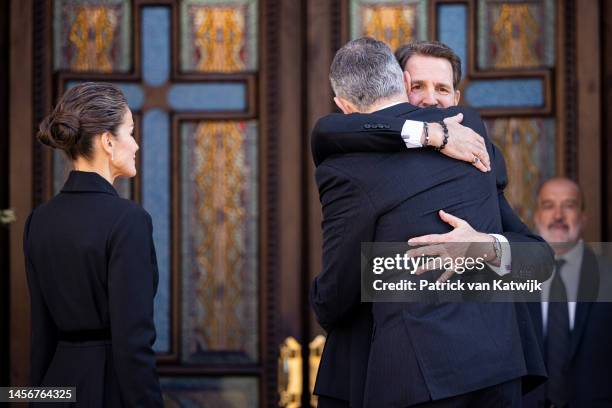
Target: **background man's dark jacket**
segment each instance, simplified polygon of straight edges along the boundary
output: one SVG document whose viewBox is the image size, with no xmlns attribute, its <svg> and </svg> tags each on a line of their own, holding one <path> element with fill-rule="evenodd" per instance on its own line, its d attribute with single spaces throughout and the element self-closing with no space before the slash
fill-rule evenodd
<svg viewBox="0 0 612 408">
<path fill-rule="evenodd" d="M 571 345 L 569 374 L 569 407 L 612 407 L 612 303 L 583 301 L 577 303 L 575 313 L 574 325 L 571 335 Z M 596 299 L 598 291 L 611 289 L 609 283 L 612 272 L 611 264 L 602 258 L 598 258 L 592 250 L 585 245 L 581 269 L 578 300 Z M 543 327 L 541 303 L 529 303 L 529 309 L 536 327 L 539 343 L 544 354 L 546 348 Z M 524 408 L 537 408 L 541 406 L 546 397 L 546 383 L 525 396 L 523 403 Z M 607 293 L 602 298 L 610 300 L 611 294 Z"/>
</svg>

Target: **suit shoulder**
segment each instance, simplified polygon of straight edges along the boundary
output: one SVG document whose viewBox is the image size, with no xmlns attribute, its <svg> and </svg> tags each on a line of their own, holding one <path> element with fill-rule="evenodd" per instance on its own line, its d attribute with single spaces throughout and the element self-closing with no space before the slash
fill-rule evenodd
<svg viewBox="0 0 612 408">
<path fill-rule="evenodd" d="M 315 174 L 317 179 L 330 177 L 339 178 L 343 178 L 351 181 L 357 184 L 361 184 L 380 164 L 394 154 L 374 153 L 350 153 L 328 158 L 316 168 Z"/>
<path fill-rule="evenodd" d="M 381 156 L 385 155 L 370 153 L 352 153 L 329 158 L 315 169 L 315 177 L 320 194 L 323 194 L 330 189 L 349 188 L 367 196 L 371 185 L 371 178 L 377 174 L 375 163 L 379 161 Z"/>
<path fill-rule="evenodd" d="M 116 206 L 121 209 L 121 218 L 127 217 L 139 219 L 145 219 L 149 221 L 151 220 L 150 214 L 139 204 L 131 200 L 123 198 L 118 198 Z"/>
<path fill-rule="evenodd" d="M 338 119 L 343 117 L 343 114 L 337 113 L 330 113 L 328 114 L 323 116 L 318 119 L 315 124 L 313 128 L 313 130 L 319 130 L 322 128 L 327 128 L 325 127 L 336 125 L 338 121 Z"/>
</svg>

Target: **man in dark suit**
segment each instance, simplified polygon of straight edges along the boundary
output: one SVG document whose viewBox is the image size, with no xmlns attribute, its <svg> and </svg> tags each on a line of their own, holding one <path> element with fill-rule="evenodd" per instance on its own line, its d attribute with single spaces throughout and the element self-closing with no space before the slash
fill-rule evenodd
<svg viewBox="0 0 612 408">
<path fill-rule="evenodd" d="M 448 227 L 437 218 L 437 208 L 453 210 L 481 230 L 500 233 L 502 229 L 494 177 L 490 174 L 479 173 L 469 165 L 453 162 L 430 150 L 392 155 L 349 155 L 324 162 L 316 171 L 324 214 L 324 269 L 312 288 L 313 307 L 321 324 L 329 333 L 315 390 L 323 406 L 350 400 L 351 406 L 360 406 L 363 389 L 363 372 L 368 368 L 365 405 L 406 406 L 433 400 L 453 406 L 500 398 L 516 399 L 518 380 L 526 371 L 516 318 L 512 305 L 445 304 L 428 310 L 426 305 L 404 305 L 399 309 L 380 304 L 374 304 L 375 331 L 369 365 L 362 357 L 369 347 L 370 338 L 362 334 L 372 331 L 369 305 L 359 303 L 359 277 L 352 272 L 359 269 L 359 241 L 401 241 L 426 233 L 447 231 Z M 401 132 L 405 120 L 388 121 L 388 116 L 426 120 L 441 120 L 444 114 L 436 110 L 421 110 L 407 103 L 398 65 L 400 87 L 389 89 L 394 80 L 387 77 L 373 79 L 371 73 L 378 63 L 385 69 L 394 71 L 387 59 L 389 49 L 373 40 L 359 40 L 346 45 L 335 58 L 331 77 L 338 103 L 345 113 L 353 111 L 371 112 L 392 104 L 363 126 L 364 132 L 370 132 L 372 128 Z M 510 276 L 535 276 L 536 268 L 529 268 L 528 253 L 514 255 L 512 265 L 523 264 L 524 268 L 514 268 Z M 467 110 L 464 123 L 472 126 L 478 133 L 485 134 L 481 120 Z M 441 309 L 456 315 L 457 319 L 431 318 L 429 311 L 439 314 Z M 315 132 L 333 124 L 337 117 L 328 117 L 317 125 Z M 366 75 L 359 75 L 359 63 L 367 58 Z M 353 80 L 354 89 L 338 79 L 343 76 Z M 488 338 L 485 345 L 475 339 L 475 332 Z M 482 361 L 467 364 L 470 355 Z M 533 264 L 543 264 L 546 260 L 532 258 Z M 365 52 L 356 59 L 351 54 Z M 457 378 L 449 376 L 453 371 L 459 374 Z M 364 116 L 355 116 L 354 120 L 364 120 Z M 441 352 L 450 348 L 453 353 Z"/>
<path fill-rule="evenodd" d="M 315 391 L 319 396 L 320 406 L 350 406 L 361 406 L 371 332 L 371 316 L 369 304 L 360 304 L 353 313 L 338 319 L 327 319 L 317 303 L 320 299 L 317 281 L 312 290 L 313 306 L 322 325 L 328 332 L 328 338 L 320 369 Z M 433 110 L 419 111 L 414 106 L 400 104 L 395 106 L 380 110 L 373 115 L 330 115 L 319 122 L 313 131 L 313 157 L 316 164 L 321 164 L 329 155 L 356 151 L 401 151 L 410 146 L 405 136 L 407 118 L 418 121 L 440 119 L 440 111 Z M 419 77 L 420 71 L 411 71 L 423 89 L 431 87 L 429 98 L 423 90 L 413 102 L 422 106 L 435 105 L 448 106 L 458 101 L 458 93 L 453 91 L 454 85 L 460 78 L 460 59 L 447 47 L 440 43 L 419 44 L 419 49 L 405 49 L 404 59 L 410 58 L 415 52 L 424 53 L 423 58 L 431 60 L 427 75 Z M 543 381 L 545 372 L 539 350 L 533 348 L 536 343 L 534 330 L 524 304 L 518 304 L 516 313 L 526 366 L 530 376 L 523 377 L 523 389 L 530 389 Z M 541 242 L 541 238 L 533 235 L 514 213 L 503 196 L 503 189 L 506 183 L 505 164 L 501 155 L 493 148 L 492 159 L 497 180 L 504 233 L 514 247 L 515 242 Z M 528 260 L 519 254 L 512 258 L 511 264 L 514 271 L 529 271 L 531 262 L 544 267 L 551 260 L 546 245 L 540 245 L 540 256 Z M 476 233 L 468 224 L 449 215 L 443 215 L 445 221 L 453 221 L 454 231 L 446 235 L 450 242 Z M 469 119 L 480 126 L 481 132 L 485 133 L 479 118 L 470 113 Z M 438 145 L 443 141 L 432 134 L 430 125 L 431 144 Z M 456 152 L 466 148 L 457 143 Z M 451 133 L 451 140 L 460 138 Z M 460 110 L 456 110 L 445 115 L 456 114 Z M 454 98 L 445 98 L 449 93 Z M 441 87 L 450 90 L 442 92 Z M 379 126 L 382 120 L 386 126 Z M 428 75 L 437 80 L 432 81 Z"/>
<path fill-rule="evenodd" d="M 612 270 L 609 263 L 597 256 L 581 239 L 583 226 L 586 220 L 582 190 L 574 181 L 560 177 L 546 181 L 539 190 L 534 222 L 539 232 L 551 245 L 555 253 L 555 271 L 552 278 L 543 285 L 542 302 L 530 303 L 530 311 L 538 331 L 538 337 L 544 353 L 549 374 L 549 381 L 524 397 L 524 407 L 612 407 L 612 307 L 609 283 Z"/>
</svg>

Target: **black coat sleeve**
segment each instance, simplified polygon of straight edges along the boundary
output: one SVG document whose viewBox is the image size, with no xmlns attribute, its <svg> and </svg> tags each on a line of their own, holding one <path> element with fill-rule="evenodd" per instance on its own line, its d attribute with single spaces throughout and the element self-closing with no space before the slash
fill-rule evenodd
<svg viewBox="0 0 612 408">
<path fill-rule="evenodd" d="M 352 312 L 360 304 L 361 282 L 361 242 L 369 242 L 373 240 L 376 214 L 374 206 L 364 192 L 349 177 L 338 170 L 323 163 L 317 170 L 316 174 L 323 214 L 322 226 L 323 234 L 322 261 L 322 272 L 314 279 L 310 292 L 311 304 L 320 325 L 329 332 Z"/>
<path fill-rule="evenodd" d="M 351 114 L 347 115 L 334 113 L 320 118 L 315 125 L 311 134 L 311 147 L 313 159 L 316 166 L 323 162 L 326 158 L 336 154 L 359 152 L 394 152 L 401 151 L 407 148 L 401 136 L 401 131 L 406 119 L 370 114 Z M 370 124 L 376 117 L 384 119 L 385 124 L 389 125 L 389 128 L 371 128 Z"/>
<path fill-rule="evenodd" d="M 113 228 L 109 238 L 108 282 L 110 319 L 114 363 L 119 382 L 123 402 L 126 406 L 137 407 L 159 407 L 163 405 L 156 369 L 155 355 L 152 347 L 156 337 L 153 316 L 153 303 L 157 282 L 157 265 L 152 236 L 152 222 L 148 213 L 134 204 L 123 214 Z"/>
<path fill-rule="evenodd" d="M 34 212 L 28 218 L 25 225 L 23 245 L 28 283 L 30 293 L 31 313 L 31 350 L 30 373 L 30 386 L 40 386 L 52 360 L 58 343 L 58 330 L 47 306 L 35 271 L 29 253 L 29 237 L 30 225 Z"/>
<path fill-rule="evenodd" d="M 426 122 L 435 122 L 460 113 L 464 114 L 462 125 L 472 128 L 478 134 L 486 138 L 486 131 L 478 113 L 473 108 L 463 107 L 451 107 L 446 109 L 428 108 L 415 110 L 405 117 L 395 117 L 377 113 L 366 114 L 356 113 L 346 115 L 334 113 L 320 118 L 315 125 L 311 134 L 311 149 L 314 162 L 316 166 L 323 162 L 326 158 L 337 154 L 363 152 L 379 152 L 386 153 L 402 151 L 408 148 L 401 136 L 401 131 L 406 120 L 410 120 Z M 372 127 L 375 122 L 383 122 L 385 127 Z"/>
</svg>

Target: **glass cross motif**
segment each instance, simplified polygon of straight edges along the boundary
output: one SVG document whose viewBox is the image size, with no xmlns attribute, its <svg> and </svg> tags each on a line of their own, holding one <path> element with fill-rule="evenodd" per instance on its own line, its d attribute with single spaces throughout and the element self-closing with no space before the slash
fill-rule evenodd
<svg viewBox="0 0 612 408">
<path fill-rule="evenodd" d="M 171 113 L 199 114 L 232 113 L 240 114 L 249 110 L 248 95 L 248 81 L 228 81 L 209 79 L 205 81 L 176 79 L 172 77 L 172 53 L 180 50 L 172 50 L 172 9 L 168 6 L 142 6 L 136 17 L 140 14 L 141 77 L 134 80 L 119 79 L 115 81 L 111 72 L 106 79 L 93 75 L 91 77 L 113 82 L 125 93 L 130 109 L 141 118 L 141 152 L 140 180 L 142 206 L 152 215 L 154 227 L 154 240 L 156 248 L 159 273 L 159 285 L 155 303 L 155 320 L 157 336 L 154 348 L 157 353 L 169 353 L 171 349 L 172 328 L 171 313 L 171 219 L 172 215 L 171 190 L 171 167 L 172 137 L 181 137 L 172 133 Z M 59 191 L 67 173 L 66 161 L 58 154 L 54 154 L 54 190 Z M 88 79 L 82 74 L 71 80 L 68 74 L 63 88 L 67 89 Z M 120 194 L 125 197 L 130 197 L 129 181 L 120 181 L 116 186 Z M 102 72 L 110 71 L 107 66 Z"/>
</svg>

